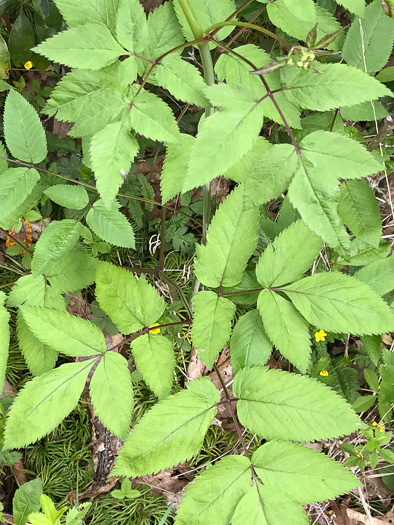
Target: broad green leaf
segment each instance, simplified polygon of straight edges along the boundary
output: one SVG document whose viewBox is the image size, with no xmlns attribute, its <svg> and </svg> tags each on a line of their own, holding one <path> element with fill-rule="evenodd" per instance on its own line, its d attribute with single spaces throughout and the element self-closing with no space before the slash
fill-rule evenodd
<svg viewBox="0 0 394 525">
<path fill-rule="evenodd" d="M 120 0 L 117 14 L 116 27 L 116 36 L 120 44 L 130 51 L 140 55 L 143 51 L 145 45 L 149 38 L 147 21 L 143 7 L 139 0 Z"/>
<path fill-rule="evenodd" d="M 347 34 L 343 49 L 343 58 L 348 64 L 364 71 L 371 75 L 381 70 L 387 62 L 391 53 L 394 41 L 394 20 L 388 17 L 383 9 L 380 0 L 375 0 L 366 7 L 365 12 L 365 16 L 362 20 L 359 18 L 355 18 Z M 356 13 L 363 18 L 363 13 Z M 360 3 L 364 4 L 364 0 L 359 0 Z"/>
<path fill-rule="evenodd" d="M 130 374 L 127 361 L 124 357 L 114 351 L 106 353 L 102 358 L 93 374 L 90 384 L 90 393 L 93 406 L 101 422 L 114 434 L 122 439 L 126 438 L 130 428 L 133 405 L 133 392 Z"/>
<path fill-rule="evenodd" d="M 341 265 L 360 266 L 365 266 L 381 259 L 385 259 L 389 255 L 391 247 L 391 243 L 388 243 L 382 240 L 380 243 L 378 248 L 374 248 L 360 239 L 355 238 L 351 241 L 350 250 L 347 257 L 340 256 L 336 259 Z"/>
<path fill-rule="evenodd" d="M 366 335 L 380 334 L 394 329 L 394 315 L 387 304 L 368 286 L 357 279 L 338 272 L 331 273 L 321 273 L 310 276 L 288 286 L 283 289 L 295 306 L 307 320 L 311 324 L 328 331 Z"/>
<path fill-rule="evenodd" d="M 203 442 L 204 436 L 216 413 L 216 404 L 220 399 L 219 393 L 208 378 L 201 378 L 187 384 L 187 389 L 169 397 L 155 405 L 150 411 L 146 413 L 128 437 L 117 458 L 112 474 L 116 476 L 123 476 L 132 477 L 155 473 L 183 462 L 199 452 Z"/>
<path fill-rule="evenodd" d="M 70 292 L 76 293 L 94 283 L 98 264 L 98 260 L 87 253 L 80 244 L 77 244 L 60 260 L 53 265 L 46 275 L 51 284 L 53 289 L 59 294 Z"/>
<path fill-rule="evenodd" d="M 179 144 L 181 137 L 177 122 L 171 109 L 165 102 L 153 93 L 143 89 L 137 94 L 137 87 L 133 93 L 131 108 L 128 117 L 131 126 L 139 133 L 150 139 L 160 141 L 171 144 Z"/>
<path fill-rule="evenodd" d="M 261 318 L 257 310 L 251 310 L 239 318 L 234 328 L 230 342 L 230 352 L 232 369 L 235 375 L 241 368 L 246 366 L 265 365 L 271 354 L 272 348 L 272 343 L 268 338 L 264 330 Z"/>
<path fill-rule="evenodd" d="M 334 0 L 341 5 L 346 9 L 360 17 L 364 17 L 364 13 L 367 19 L 368 17 L 367 13 L 365 10 L 365 0 Z"/>
<path fill-rule="evenodd" d="M 86 361 L 65 364 L 26 383 L 12 404 L 6 424 L 4 444 L 5 449 L 21 448 L 36 441 L 51 431 L 74 409 L 77 404 L 89 373 L 95 362 L 94 358 Z"/>
<path fill-rule="evenodd" d="M 197 245 L 196 249 L 197 257 L 195 263 L 195 272 L 198 278 L 204 285 L 212 287 L 225 286 L 234 286 L 240 282 L 248 260 L 253 253 L 257 243 L 258 209 L 245 209 L 244 202 L 244 192 L 243 187 L 239 186 L 226 198 L 217 211 L 207 231 L 207 242 L 205 246 Z"/>
<path fill-rule="evenodd" d="M 281 75 L 285 94 L 289 101 L 300 108 L 324 111 L 340 107 L 345 107 L 387 95 L 391 96 L 391 91 L 385 86 L 372 77 L 358 69 L 342 64 L 327 64 L 313 63 L 314 67 L 319 73 L 306 69 L 294 67 L 281 69 Z"/>
<path fill-rule="evenodd" d="M 308 525 L 310 522 L 303 508 L 295 501 L 280 491 L 275 490 L 258 482 L 253 485 L 241 500 L 236 509 L 231 521 L 231 525 L 282 525 L 291 519 L 292 525 Z"/>
<path fill-rule="evenodd" d="M 105 25 L 96 23 L 86 23 L 86 24 L 66 30 L 46 40 L 32 50 L 45 56 L 50 60 L 61 63 L 73 68 L 84 69 L 98 70 L 111 64 L 120 56 L 124 54 L 124 50 L 113 37 L 110 31 Z"/>
<path fill-rule="evenodd" d="M 194 105 L 206 107 L 209 106 L 209 102 L 203 93 L 206 84 L 198 69 L 192 64 L 183 60 L 181 56 L 174 54 L 170 54 L 161 61 L 154 73 L 154 82 L 168 90 L 176 98 Z"/>
<path fill-rule="evenodd" d="M 149 326 L 155 322 L 163 313 L 165 309 L 165 303 L 163 299 L 155 288 L 147 282 L 143 275 L 137 280 L 131 272 L 127 270 L 105 262 L 100 262 L 96 277 L 96 296 L 101 308 L 109 315 L 122 333 L 127 334 L 138 331 L 145 326 Z"/>
<path fill-rule="evenodd" d="M 32 273 L 45 274 L 69 252 L 76 244 L 82 232 L 83 228 L 82 224 L 70 219 L 65 219 L 61 221 L 53 221 L 43 232 L 37 242 L 32 263 Z"/>
<path fill-rule="evenodd" d="M 112 203 L 130 168 L 131 163 L 138 152 L 139 148 L 137 140 L 131 135 L 125 122 L 115 122 L 108 125 L 92 137 L 90 144 L 90 153 L 93 171 L 95 175 L 97 188 L 100 193 L 102 201 L 110 212 Z"/>
<path fill-rule="evenodd" d="M 225 20 L 234 12 L 236 8 L 233 0 L 222 0 L 219 2 L 212 2 L 212 0 L 189 0 L 189 4 L 197 19 L 202 30 L 204 31 L 214 24 L 219 23 Z M 195 38 L 181 6 L 180 0 L 174 0 L 174 5 L 176 13 L 181 24 L 183 32 L 187 40 L 191 42 Z M 215 36 L 219 41 L 225 39 L 229 34 L 234 29 L 230 27 L 221 29 Z"/>
<path fill-rule="evenodd" d="M 299 2 L 295 3 L 291 0 L 283 0 L 284 3 L 293 16 L 300 19 L 306 19 L 310 22 L 314 21 L 316 17 L 316 4 L 314 4 L 313 0 L 299 0 Z"/>
<path fill-rule="evenodd" d="M 84 356 L 101 355 L 107 351 L 104 335 L 98 327 L 89 321 L 83 319 L 72 315 L 66 312 L 51 308 L 34 306 L 26 306 L 21 310 L 24 320 L 33 334 L 41 341 L 58 351 L 70 356 Z"/>
<path fill-rule="evenodd" d="M 346 120 L 363 121 L 374 121 L 375 119 L 379 120 L 384 118 L 388 116 L 388 113 L 384 106 L 378 101 L 368 101 L 352 106 L 341 108 L 341 112 L 340 112 L 342 119 Z"/>
<path fill-rule="evenodd" d="M 183 43 L 184 39 L 181 28 L 174 10 L 173 2 L 168 2 L 153 10 L 153 12 L 149 14 L 148 21 L 149 38 L 145 45 L 150 59 L 155 60 L 168 51 Z M 146 57 L 146 53 L 142 55 Z"/>
<path fill-rule="evenodd" d="M 109 211 L 101 199 L 93 204 L 93 208 L 88 212 L 86 219 L 87 224 L 94 232 L 94 233 L 107 242 L 114 245 L 129 248 L 135 248 L 135 238 L 133 229 L 131 225 L 124 214 L 119 211 L 120 204 L 116 201 L 112 201 Z"/>
<path fill-rule="evenodd" d="M 205 93 L 214 105 L 219 105 L 228 109 L 216 112 L 204 121 L 192 146 L 188 170 L 186 174 L 183 191 L 187 191 L 204 184 L 224 173 L 237 162 L 252 148 L 258 137 L 263 123 L 263 109 L 261 104 L 257 102 L 257 96 L 244 89 L 242 85 L 230 85 L 223 84 L 207 87 Z M 217 141 L 219 135 L 222 140 Z"/>
<path fill-rule="evenodd" d="M 367 243 L 377 248 L 379 245 L 382 232 L 382 227 L 380 211 L 378 203 L 373 192 L 365 180 L 353 180 L 345 181 L 340 187 L 340 199 L 338 205 L 338 212 L 342 219 L 355 236 Z"/>
<path fill-rule="evenodd" d="M 133 356 L 138 369 L 149 388 L 156 394 L 159 399 L 163 399 L 170 394 L 174 377 L 175 360 L 173 344 L 168 338 L 162 335 L 148 333 L 136 338 L 131 344 Z"/>
<path fill-rule="evenodd" d="M 299 161 L 294 147 L 289 144 L 276 144 L 268 149 L 262 156 L 253 163 L 244 184 L 245 202 L 245 206 L 257 207 L 262 204 L 264 204 L 277 197 L 286 190 L 296 171 Z"/>
<path fill-rule="evenodd" d="M 251 460 L 263 485 L 283 492 L 290 498 L 295 500 L 302 504 L 306 504 L 333 499 L 342 494 L 362 485 L 353 474 L 336 461 L 317 451 L 299 444 L 276 441 L 270 441 L 257 449 L 254 453 Z"/>
<path fill-rule="evenodd" d="M 377 399 L 378 399 L 376 395 L 363 395 L 365 396 L 360 396 L 352 405 L 353 410 L 358 413 L 360 413 L 369 410 L 375 403 Z"/>
<path fill-rule="evenodd" d="M 380 81 L 381 82 L 390 82 L 394 80 L 394 66 L 388 66 L 380 71 L 376 76 L 376 79 Z"/>
<path fill-rule="evenodd" d="M 243 456 L 229 456 L 222 459 L 201 474 L 189 485 L 178 509 L 175 521 L 176 525 L 204 525 L 211 523 L 217 525 L 228 525 L 238 503 L 250 488 L 252 473 L 249 459 Z"/>
<path fill-rule="evenodd" d="M 259 281 L 264 287 L 277 287 L 294 281 L 300 278 L 312 265 L 319 253 L 322 247 L 322 243 L 320 239 L 306 227 L 302 220 L 295 222 L 283 231 L 266 249 L 261 256 L 256 267 L 256 274 Z"/>
<path fill-rule="evenodd" d="M 9 322 L 10 316 L 4 305 L 6 299 L 6 295 L 0 291 L 0 385 L 4 385 L 4 381 L 7 363 L 8 353 L 9 348 L 10 336 Z"/>
<path fill-rule="evenodd" d="M 373 364 L 376 366 L 381 356 L 381 345 L 382 339 L 380 335 L 376 335 L 372 336 L 362 336 L 362 342 Z"/>
<path fill-rule="evenodd" d="M 45 194 L 53 201 L 61 206 L 72 209 L 79 210 L 87 206 L 89 202 L 89 198 L 85 188 L 80 185 L 72 185 L 61 184 L 52 186 L 45 190 Z"/>
<path fill-rule="evenodd" d="M 224 174 L 225 177 L 233 180 L 238 183 L 246 181 L 254 172 L 254 171 L 260 164 L 261 159 L 264 154 L 272 145 L 267 140 L 260 136 L 259 136 L 251 150 L 250 150 L 235 164 Z"/>
<path fill-rule="evenodd" d="M 307 323 L 304 319 L 291 303 L 278 294 L 264 289 L 260 294 L 257 303 L 258 309 L 262 318 L 264 327 L 267 334 L 271 341 L 282 354 L 302 372 L 305 373 L 310 361 L 310 337 Z"/>
<path fill-rule="evenodd" d="M 42 483 L 39 477 L 21 485 L 16 491 L 13 500 L 13 521 L 18 525 L 25 525 L 28 520 L 28 517 L 31 512 L 38 511 L 41 506 L 40 498 L 42 494 Z"/>
<path fill-rule="evenodd" d="M 73 0 L 56 0 L 55 2 L 65 21 L 69 27 L 79 27 L 88 21 L 90 22 L 108 26 L 112 32 L 115 27 L 115 21 L 119 3 L 119 0 L 81 0 L 78 4 L 77 10 Z"/>
<path fill-rule="evenodd" d="M 190 157 L 190 153 L 194 140 L 193 136 L 185 134 L 180 135 L 180 145 L 168 145 L 162 172 L 161 175 L 161 183 L 162 202 L 165 203 L 182 191 L 187 165 Z"/>
<path fill-rule="evenodd" d="M 35 33 L 30 20 L 26 15 L 24 10 L 20 10 L 19 15 L 15 18 L 9 35 L 8 44 L 11 57 L 13 64 L 18 67 L 22 65 L 31 58 L 31 49 L 34 45 L 35 41 Z M 2 10 L 8 8 L 4 4 L 2 4 Z M 13 9 L 17 8 L 17 4 L 13 4 Z"/>
<path fill-rule="evenodd" d="M 247 367 L 238 372 L 234 380 L 233 390 L 236 397 L 240 398 L 237 403 L 237 412 L 240 422 L 250 430 L 267 439 L 302 441 L 324 440 L 351 433 L 362 425 L 357 416 L 343 398 L 337 394 L 328 387 L 314 379 L 308 377 L 273 369 L 269 370 L 262 367 Z"/>
<path fill-rule="evenodd" d="M 200 350 L 199 357 L 210 370 L 220 352 L 225 346 L 230 336 L 231 328 L 231 322 L 235 312 L 236 307 L 233 303 L 211 291 L 202 291 L 193 296 L 193 307 L 194 315 L 191 333 L 194 347 Z"/>
<path fill-rule="evenodd" d="M 394 289 L 394 283 L 392 278 L 394 274 L 394 257 L 389 257 L 385 259 L 378 260 L 361 269 L 354 274 L 354 277 L 363 282 L 373 289 L 378 295 L 382 296 Z"/>
<path fill-rule="evenodd" d="M 7 230 L 14 226 L 14 223 L 20 216 L 15 217 L 17 210 L 21 207 L 32 192 L 40 178 L 39 173 L 34 169 L 25 168 L 10 168 L 1 174 L 0 181 L 0 226 Z"/>
<path fill-rule="evenodd" d="M 37 164 L 45 159 L 47 152 L 47 147 L 45 133 L 44 129 L 36 112 L 27 100 L 13 89 L 11 89 L 7 97 L 4 108 L 4 134 L 7 146 L 14 157 L 25 162 L 33 163 Z"/>
</svg>

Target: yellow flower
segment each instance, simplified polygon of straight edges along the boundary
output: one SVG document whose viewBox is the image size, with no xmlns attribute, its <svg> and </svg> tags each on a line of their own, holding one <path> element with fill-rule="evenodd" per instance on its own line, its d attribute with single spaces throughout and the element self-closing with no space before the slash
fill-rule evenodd
<svg viewBox="0 0 394 525">
<path fill-rule="evenodd" d="M 327 334 L 324 330 L 319 330 L 321 331 L 315 332 L 315 338 L 317 342 L 321 341 L 325 341 L 325 336 L 326 338 Z"/>
<path fill-rule="evenodd" d="M 373 422 L 372 425 L 373 426 L 380 430 L 380 432 L 384 432 L 384 427 L 377 423 L 378 422 Z"/>
<path fill-rule="evenodd" d="M 357 457 L 362 459 L 363 458 L 363 454 L 361 452 L 357 451 L 356 450 L 356 455 Z"/>
<path fill-rule="evenodd" d="M 24 64 L 24 68 L 28 70 L 30 70 L 33 66 L 33 64 L 30 60 L 28 61 Z"/>
<path fill-rule="evenodd" d="M 158 328 L 150 330 L 150 333 L 155 334 L 159 334 L 161 330 L 159 329 L 161 328 Z M 159 326 L 159 323 L 155 323 L 151 325 L 150 324 L 149 328 L 152 328 L 156 326 Z"/>
<path fill-rule="evenodd" d="M 329 373 L 327 370 L 324 369 L 320 371 L 320 375 L 326 377 L 330 374 Z"/>
</svg>

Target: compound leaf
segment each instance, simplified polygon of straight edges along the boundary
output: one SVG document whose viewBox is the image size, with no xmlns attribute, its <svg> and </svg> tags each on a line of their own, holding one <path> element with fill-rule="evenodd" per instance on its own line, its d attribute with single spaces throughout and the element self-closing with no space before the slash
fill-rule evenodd
<svg viewBox="0 0 394 525">
<path fill-rule="evenodd" d="M 119 211 L 120 204 L 115 200 L 110 205 L 110 210 L 106 207 L 101 199 L 93 204 L 93 208 L 87 213 L 86 221 L 89 226 L 94 232 L 98 236 L 105 241 L 111 244 L 127 248 L 135 248 L 135 237 L 133 229 L 131 225 L 124 214 Z"/>
<path fill-rule="evenodd" d="M 148 31 L 148 26 L 146 16 L 142 4 L 137 0 L 120 0 L 117 14 L 116 29 L 116 34 L 118 42 L 131 52 L 141 55 L 144 47 L 149 38 Z"/>
<path fill-rule="evenodd" d="M 147 51 L 150 59 L 154 60 L 168 51 L 185 42 L 184 39 L 181 28 L 174 10 L 173 2 L 168 2 L 153 10 L 153 12 L 149 14 L 148 23 L 149 39 L 147 45 Z"/>
</svg>

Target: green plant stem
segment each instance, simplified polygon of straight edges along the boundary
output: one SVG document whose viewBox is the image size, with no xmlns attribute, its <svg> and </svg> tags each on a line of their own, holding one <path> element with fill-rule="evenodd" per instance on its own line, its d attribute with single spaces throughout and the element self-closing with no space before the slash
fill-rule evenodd
<svg viewBox="0 0 394 525">
<path fill-rule="evenodd" d="M 216 29 L 219 29 L 226 26 L 231 26 L 242 27 L 252 29 L 265 34 L 273 38 L 281 43 L 285 46 L 291 49 L 294 46 L 274 33 L 264 28 L 257 25 L 246 22 L 226 21 L 227 22 L 222 22 L 211 26 L 205 30 L 205 34 L 207 35 Z"/>
<path fill-rule="evenodd" d="M 189 0 L 178 0 L 181 7 L 189 25 L 193 33 L 195 39 L 199 39 L 203 36 L 203 32 L 200 27 L 197 19 L 195 15 L 193 10 L 190 5 Z"/>
</svg>

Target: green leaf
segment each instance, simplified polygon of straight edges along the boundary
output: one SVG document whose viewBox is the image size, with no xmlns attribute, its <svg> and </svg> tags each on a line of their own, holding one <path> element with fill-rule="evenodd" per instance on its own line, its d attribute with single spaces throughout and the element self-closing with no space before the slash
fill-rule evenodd
<svg viewBox="0 0 394 525">
<path fill-rule="evenodd" d="M 263 108 L 254 94 L 244 89 L 242 85 L 231 85 L 221 84 L 205 88 L 205 93 L 214 105 L 230 108 L 222 111 L 217 111 L 206 119 L 201 127 L 191 150 L 189 165 L 183 188 L 184 192 L 204 184 L 225 172 L 238 161 L 252 148 L 258 137 L 263 123 Z M 220 142 L 216 141 L 218 136 L 222 137 Z"/>
<path fill-rule="evenodd" d="M 126 438 L 130 428 L 133 405 L 133 390 L 127 360 L 118 353 L 112 351 L 106 353 L 102 358 L 93 374 L 90 384 L 90 393 L 93 406 L 101 422 L 114 434 L 122 439 Z"/>
<path fill-rule="evenodd" d="M 347 257 L 339 256 L 338 255 L 337 260 L 341 265 L 360 266 L 366 266 L 378 260 L 386 258 L 390 252 L 391 244 L 382 240 L 378 248 L 374 248 L 357 238 L 351 241 L 350 252 Z"/>
<path fill-rule="evenodd" d="M 245 209 L 244 202 L 244 192 L 243 187 L 239 186 L 226 198 L 217 211 L 207 231 L 207 242 L 205 246 L 197 245 L 196 249 L 197 257 L 195 263 L 195 272 L 199 280 L 206 286 L 215 287 L 222 285 L 227 287 L 236 285 L 240 282 L 248 260 L 255 250 L 257 242 L 258 209 Z"/>
<path fill-rule="evenodd" d="M 392 278 L 394 270 L 394 257 L 390 257 L 378 260 L 366 266 L 355 273 L 354 277 L 363 282 L 373 289 L 378 295 L 382 296 L 394 289 L 394 284 Z"/>
<path fill-rule="evenodd" d="M 211 369 L 219 353 L 225 346 L 230 336 L 231 328 L 231 322 L 235 312 L 236 307 L 233 303 L 211 291 L 202 291 L 193 296 L 193 306 L 194 316 L 191 334 L 193 342 L 195 348 L 203 350 L 199 353 L 199 357 L 209 369 Z"/>
<path fill-rule="evenodd" d="M 38 172 L 34 169 L 24 168 L 11 168 L 2 173 L 0 180 L 0 226 L 7 230 L 14 226 L 16 221 L 19 217 L 18 211 L 32 192 L 40 179 Z"/>
<path fill-rule="evenodd" d="M 117 14 L 116 27 L 116 33 L 117 39 L 121 45 L 130 51 L 140 55 L 143 51 L 146 44 L 149 38 L 147 21 L 143 7 L 139 0 L 120 0 Z"/>
<path fill-rule="evenodd" d="M 133 356 L 138 369 L 142 375 L 144 380 L 152 391 L 156 394 L 159 399 L 163 399 L 170 394 L 174 377 L 175 360 L 173 344 L 168 338 L 162 335 L 156 335 L 150 333 L 140 336 L 131 343 Z"/>
<path fill-rule="evenodd" d="M 271 441 L 258 448 L 254 453 L 251 460 L 263 485 L 273 489 L 282 491 L 288 497 L 297 501 L 302 504 L 306 504 L 333 499 L 342 494 L 362 485 L 353 474 L 336 461 L 317 451 L 298 444 L 275 441 Z"/>
<path fill-rule="evenodd" d="M 352 405 L 353 410 L 358 413 L 360 413 L 369 410 L 375 403 L 377 399 L 378 399 L 376 395 L 363 395 L 365 396 L 360 396 Z"/>
<path fill-rule="evenodd" d="M 87 206 L 89 202 L 89 198 L 85 188 L 80 185 L 72 185 L 61 184 L 52 186 L 45 190 L 45 194 L 53 201 L 61 206 L 72 209 L 79 210 Z"/>
<path fill-rule="evenodd" d="M 204 436 L 216 413 L 216 404 L 220 399 L 219 393 L 208 378 L 201 378 L 187 384 L 187 389 L 169 397 L 155 405 L 150 411 L 146 413 L 130 434 L 118 455 L 112 474 L 116 476 L 123 476 L 132 477 L 148 474 L 155 473 L 183 462 L 199 452 L 202 445 Z"/>
<path fill-rule="evenodd" d="M 165 102 L 153 93 L 143 89 L 137 94 L 137 87 L 134 89 L 131 108 L 128 118 L 131 126 L 139 133 L 150 139 L 172 144 L 178 144 L 181 137 L 177 122 L 171 109 Z"/>
<path fill-rule="evenodd" d="M 365 12 L 365 16 L 362 20 L 355 18 L 347 34 L 343 49 L 343 58 L 348 64 L 364 71 L 371 75 L 381 70 L 385 65 L 390 57 L 394 41 L 394 20 L 388 17 L 382 7 L 380 0 L 375 0 L 366 7 Z M 356 13 L 360 16 L 363 17 L 363 13 Z M 360 3 L 364 4 L 364 0 L 359 0 Z"/>
<path fill-rule="evenodd" d="M 262 318 L 264 327 L 267 334 L 271 341 L 282 354 L 302 372 L 305 373 L 310 361 L 310 336 L 307 323 L 291 303 L 278 294 L 268 290 L 264 290 L 260 293 L 257 304 L 258 309 Z"/>
<path fill-rule="evenodd" d="M 265 152 L 272 146 L 267 140 L 260 136 L 259 136 L 251 150 L 250 150 L 224 174 L 225 177 L 233 180 L 238 183 L 248 181 L 249 177 L 253 175 L 256 168 L 261 165 L 260 161 Z"/>
<path fill-rule="evenodd" d="M 341 109 L 341 113 L 342 119 L 346 120 L 365 121 L 374 121 L 375 119 L 379 120 L 384 118 L 388 116 L 388 113 L 384 106 L 378 101 L 368 101 L 352 106 Z"/>
<path fill-rule="evenodd" d="M 98 327 L 92 323 L 79 317 L 75 317 L 67 312 L 61 311 L 51 308 L 35 306 L 26 306 L 21 310 L 24 320 L 34 335 L 42 342 L 58 351 L 70 356 L 85 356 L 100 355 L 107 351 L 104 335 Z"/>
<path fill-rule="evenodd" d="M 137 280 L 132 273 L 125 269 L 113 265 L 109 263 L 100 262 L 96 277 L 96 297 L 101 307 L 111 318 L 115 323 L 120 331 L 125 334 L 133 333 L 141 329 L 145 326 L 150 326 L 162 315 L 165 309 L 165 302 L 154 287 L 147 282 L 143 275 Z"/>
<path fill-rule="evenodd" d="M 61 221 L 54 221 L 47 226 L 37 242 L 32 263 L 32 273 L 45 274 L 71 250 L 77 242 L 83 229 L 82 224 L 70 219 L 65 219 Z"/>
<path fill-rule="evenodd" d="M 180 134 L 180 145 L 168 145 L 162 172 L 161 175 L 161 183 L 162 202 L 165 203 L 182 191 L 182 189 L 192 146 L 195 138 L 186 134 Z"/>
<path fill-rule="evenodd" d="M 6 295 L 0 291 L 0 385 L 4 385 L 4 381 L 7 364 L 9 344 L 10 340 L 10 335 L 9 322 L 10 316 L 8 312 L 4 306 L 4 302 L 6 299 Z"/>
<path fill-rule="evenodd" d="M 288 227 L 268 246 L 261 256 L 256 267 L 256 274 L 259 281 L 264 287 L 277 287 L 294 281 L 300 278 L 312 265 L 319 253 L 322 247 L 322 243 L 320 239 L 306 227 L 303 221 L 299 220 Z"/>
<path fill-rule="evenodd" d="M 364 13 L 366 18 L 368 18 L 368 15 L 366 10 L 365 9 L 365 1 L 363 0 L 335 0 L 336 2 L 345 7 L 345 9 L 346 9 L 360 17 L 364 17 Z"/>
<path fill-rule="evenodd" d="M 21 448 L 36 441 L 51 431 L 74 409 L 77 404 L 89 373 L 95 362 L 94 358 L 86 361 L 65 364 L 28 382 L 19 393 L 11 407 L 7 421 L 5 432 L 4 449 Z"/>
<path fill-rule="evenodd" d="M 272 439 L 300 441 L 324 440 L 342 435 L 348 434 L 363 425 L 344 399 L 315 379 L 278 370 L 259 367 L 246 367 L 237 374 L 234 380 L 233 388 L 235 396 L 240 398 L 237 403 L 237 411 L 240 422 L 250 430 L 267 439 Z"/>
<path fill-rule="evenodd" d="M 369 100 L 391 95 L 391 91 L 377 80 L 358 69 L 342 64 L 323 64 L 317 63 L 314 67 L 319 73 L 297 67 L 280 69 L 285 94 L 289 101 L 300 108 L 324 111 L 340 107 L 351 106 Z"/>
<path fill-rule="evenodd" d="M 178 55 L 174 54 L 170 54 L 161 61 L 155 71 L 154 82 L 168 90 L 173 95 L 178 99 L 195 105 L 205 107 L 209 106 L 209 102 L 202 92 L 206 85 L 198 69 L 192 64 L 184 60 Z"/>
<path fill-rule="evenodd" d="M 98 70 L 113 63 L 120 56 L 124 54 L 124 50 L 113 37 L 109 29 L 104 24 L 92 23 L 86 23 L 86 24 L 66 30 L 46 40 L 32 50 L 45 56 L 50 60 L 61 63 L 73 68 Z"/>
<path fill-rule="evenodd" d="M 372 369 L 365 368 L 364 371 L 364 376 L 369 386 L 374 392 L 378 393 L 379 391 L 379 378 L 376 373 L 371 370 Z"/>
<path fill-rule="evenodd" d="M 251 310 L 239 318 L 234 328 L 230 343 L 230 352 L 232 369 L 235 375 L 241 368 L 246 366 L 265 365 L 271 354 L 272 348 L 272 343 L 268 338 L 264 330 L 261 318 L 257 310 Z"/>
<path fill-rule="evenodd" d="M 381 345 L 382 339 L 380 335 L 374 336 L 362 336 L 362 342 L 373 364 L 376 366 L 381 356 Z"/>
<path fill-rule="evenodd" d="M 308 322 L 325 330 L 340 333 L 353 333 L 361 335 L 368 335 L 384 333 L 394 329 L 394 316 L 388 305 L 370 288 L 365 284 L 354 278 L 337 272 L 313 274 L 283 289 L 295 306 L 307 320 Z"/>
<path fill-rule="evenodd" d="M 373 192 L 365 180 L 345 181 L 340 187 L 340 199 L 338 205 L 338 212 L 342 219 L 355 236 L 378 249 L 382 232 L 382 227 L 380 211 L 378 203 Z"/>
<path fill-rule="evenodd" d="M 35 36 L 31 21 L 29 19 L 25 14 L 24 10 L 21 9 L 12 26 L 9 36 L 8 45 L 12 61 L 14 65 L 19 66 L 23 64 L 31 58 L 31 49 L 34 45 L 35 41 Z M 17 5 L 18 4 L 14 4 L 14 10 Z"/>
<path fill-rule="evenodd" d="M 109 124 L 103 129 L 99 131 L 92 137 L 90 145 L 90 153 L 92 165 L 96 180 L 97 188 L 104 204 L 110 212 L 112 203 L 130 168 L 131 163 L 138 152 L 139 148 L 138 142 L 130 133 L 128 127 L 125 122 L 121 121 Z"/>
<path fill-rule="evenodd" d="M 28 520 L 28 517 L 31 512 L 38 511 L 41 506 L 40 498 L 42 494 L 42 483 L 40 477 L 25 483 L 16 490 L 13 500 L 13 521 L 18 525 L 25 525 Z"/>
<path fill-rule="evenodd" d="M 185 42 L 184 39 L 181 28 L 176 16 L 172 2 L 168 2 L 153 10 L 148 17 L 148 25 L 149 37 L 146 48 L 150 59 L 155 60 L 168 51 Z M 142 55 L 146 57 L 146 53 Z"/>
<path fill-rule="evenodd" d="M 133 229 L 131 225 L 124 214 L 119 211 L 120 204 L 116 201 L 112 201 L 109 211 L 101 199 L 93 204 L 93 208 L 87 213 L 86 221 L 89 227 L 102 239 L 111 244 L 127 248 L 135 248 L 135 238 Z"/>
<path fill-rule="evenodd" d="M 78 9 L 75 9 L 75 5 L 72 0 L 56 0 L 56 5 L 63 17 L 68 27 L 78 27 L 86 23 L 86 21 L 103 25 L 107 25 L 113 32 L 115 25 L 115 20 L 118 7 L 118 0 L 84 0 L 78 4 Z"/>
<path fill-rule="evenodd" d="M 45 159 L 47 152 L 47 147 L 45 133 L 44 129 L 36 112 L 26 99 L 12 88 L 7 97 L 4 108 L 4 133 L 7 146 L 13 156 L 21 161 L 37 164 Z"/>
<path fill-rule="evenodd" d="M 215 523 L 215 525 L 228 525 L 238 503 L 250 488 L 251 478 L 250 460 L 242 456 L 229 456 L 222 459 L 201 474 L 187 487 L 186 492 L 177 511 L 176 525 L 203 525 L 209 523 Z"/>
<path fill-rule="evenodd" d="M 383 69 L 376 75 L 376 79 L 380 81 L 381 82 L 390 82 L 394 80 L 394 66 L 390 66 Z"/>
</svg>

